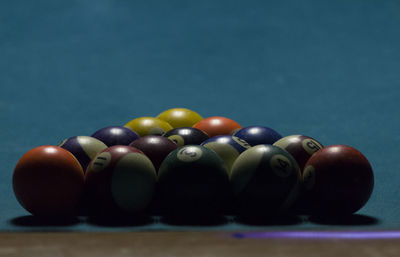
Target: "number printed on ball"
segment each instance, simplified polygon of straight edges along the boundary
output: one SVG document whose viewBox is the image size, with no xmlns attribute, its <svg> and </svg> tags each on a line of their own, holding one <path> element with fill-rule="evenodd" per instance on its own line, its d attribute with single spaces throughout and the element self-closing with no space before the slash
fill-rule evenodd
<svg viewBox="0 0 400 257">
<path fill-rule="evenodd" d="M 313 166 L 309 165 L 304 169 L 303 178 L 304 187 L 308 190 L 312 190 L 315 184 L 315 169 Z"/>
<path fill-rule="evenodd" d="M 111 154 L 108 152 L 102 152 L 104 153 L 100 153 L 92 162 L 91 165 L 91 169 L 96 172 L 102 170 L 107 167 L 111 160 Z"/>
<path fill-rule="evenodd" d="M 292 171 L 293 168 L 291 163 L 289 159 L 286 157 L 280 154 L 275 154 L 271 159 L 270 164 L 274 171 L 276 175 L 277 175 L 284 178 L 289 176 Z"/>
<path fill-rule="evenodd" d="M 251 146 L 244 140 L 238 137 L 234 136 L 232 136 L 232 139 L 238 143 L 240 145 L 246 148 L 250 148 Z"/>
<path fill-rule="evenodd" d="M 302 143 L 303 148 L 311 155 L 313 154 L 322 148 L 322 145 L 321 145 L 317 142 L 315 140 L 309 139 L 304 139 Z"/>
<path fill-rule="evenodd" d="M 194 147 L 188 146 L 190 147 L 184 147 L 180 150 L 179 150 L 177 154 L 177 158 L 182 161 L 189 162 L 195 161 L 199 159 L 202 155 L 202 151 L 200 148 Z"/>
<path fill-rule="evenodd" d="M 173 136 L 169 136 L 168 139 L 169 139 L 177 144 L 177 145 L 182 146 L 186 143 L 185 142 L 182 136 L 178 135 L 171 135 Z"/>
</svg>

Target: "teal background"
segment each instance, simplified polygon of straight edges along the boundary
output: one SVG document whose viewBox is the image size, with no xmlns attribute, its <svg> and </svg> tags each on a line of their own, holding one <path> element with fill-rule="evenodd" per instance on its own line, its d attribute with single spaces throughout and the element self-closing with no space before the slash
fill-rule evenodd
<svg viewBox="0 0 400 257">
<path fill-rule="evenodd" d="M 0 230 L 14 231 L 27 230 L 101 230 L 194 229 L 190 226 L 172 226 L 160 223 L 135 226 L 99 226 L 80 221 L 68 226 L 39 224 L 35 226 L 15 221 L 29 214 L 17 203 L 12 191 L 11 178 L 16 161 L 28 150 L 38 145 L 57 144 L 65 138 L 77 135 L 89 135 L 101 127 L 123 124 L 138 116 L 155 116 L 167 108 L 184 107 L 195 110 L 205 117 L 219 115 L 230 117 L 243 125 L 265 125 L 275 129 L 283 135 L 302 134 L 312 136 L 325 145 L 336 144 L 349 144 L 365 154 L 374 168 L 376 186 L 371 199 L 359 213 L 375 220 L 372 224 L 320 224 L 309 221 L 287 226 L 273 225 L 252 226 L 230 223 L 220 226 L 196 226 L 195 229 L 386 229 L 400 229 L 399 169 L 400 135 L 399 105 L 400 93 L 400 2 L 387 0 L 289 1 L 131 1 L 115 0 L 45 1 L 0 1 L 0 163 Z"/>
</svg>

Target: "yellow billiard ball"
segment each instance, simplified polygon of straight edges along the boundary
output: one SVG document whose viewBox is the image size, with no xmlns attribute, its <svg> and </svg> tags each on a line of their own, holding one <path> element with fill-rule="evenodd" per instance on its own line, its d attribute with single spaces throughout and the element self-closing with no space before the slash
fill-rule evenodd
<svg viewBox="0 0 400 257">
<path fill-rule="evenodd" d="M 156 117 L 169 123 L 173 128 L 184 127 L 191 127 L 196 123 L 202 120 L 204 118 L 197 113 L 191 110 L 184 108 L 173 108 L 165 111 L 161 113 Z"/>
<path fill-rule="evenodd" d="M 163 120 L 157 118 L 151 117 L 140 117 L 135 119 L 134 119 L 125 124 L 124 127 L 125 127 L 129 128 L 135 132 L 140 136 L 153 135 L 162 135 L 173 128 L 169 123 Z"/>
</svg>

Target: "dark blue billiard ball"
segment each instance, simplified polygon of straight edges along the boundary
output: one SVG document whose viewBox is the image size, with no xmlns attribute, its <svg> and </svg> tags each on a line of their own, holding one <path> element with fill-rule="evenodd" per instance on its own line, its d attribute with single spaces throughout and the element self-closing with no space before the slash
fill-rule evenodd
<svg viewBox="0 0 400 257">
<path fill-rule="evenodd" d="M 233 135 L 242 139 L 252 146 L 263 144 L 271 144 L 271 145 L 277 141 L 278 140 L 282 138 L 282 137 L 279 133 L 272 129 L 264 126 L 250 126 L 243 128 L 238 131 Z"/>
<path fill-rule="evenodd" d="M 98 139 L 110 147 L 116 145 L 128 145 L 135 140 L 139 138 L 139 135 L 135 133 L 135 132 L 128 128 L 120 126 L 110 126 L 101 129 L 95 132 L 95 133 L 91 136 Z"/>
<path fill-rule="evenodd" d="M 224 161 L 229 172 L 233 164 L 233 163 L 242 152 L 250 148 L 250 145 L 242 139 L 234 136 L 226 135 L 222 135 L 220 136 L 216 136 L 204 141 L 201 145 L 216 152 Z"/>
<path fill-rule="evenodd" d="M 87 166 L 91 160 L 95 157 L 97 153 L 107 148 L 107 146 L 101 141 L 95 138 L 87 136 L 76 136 L 68 138 L 62 141 L 58 146 L 72 153 L 82 166 L 84 173 L 87 167 Z"/>
</svg>

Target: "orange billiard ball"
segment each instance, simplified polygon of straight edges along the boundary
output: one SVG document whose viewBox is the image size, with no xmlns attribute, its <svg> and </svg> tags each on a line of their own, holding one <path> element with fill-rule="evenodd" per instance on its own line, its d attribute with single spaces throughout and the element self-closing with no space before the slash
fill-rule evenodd
<svg viewBox="0 0 400 257">
<path fill-rule="evenodd" d="M 34 148 L 23 155 L 15 167 L 12 180 L 14 192 L 17 199 L 22 206 L 33 215 L 45 216 L 64 215 L 69 215 L 74 214 L 82 195 L 84 184 L 84 173 L 81 166 L 76 158 L 68 151 L 60 147 L 46 145 Z"/>
<path fill-rule="evenodd" d="M 193 125 L 193 127 L 201 130 L 207 133 L 210 138 L 215 136 L 222 135 L 231 135 L 235 133 L 237 131 L 243 127 L 240 124 L 233 120 L 225 117 L 219 116 L 212 116 L 214 117 L 209 117 L 202 120 Z"/>
</svg>

